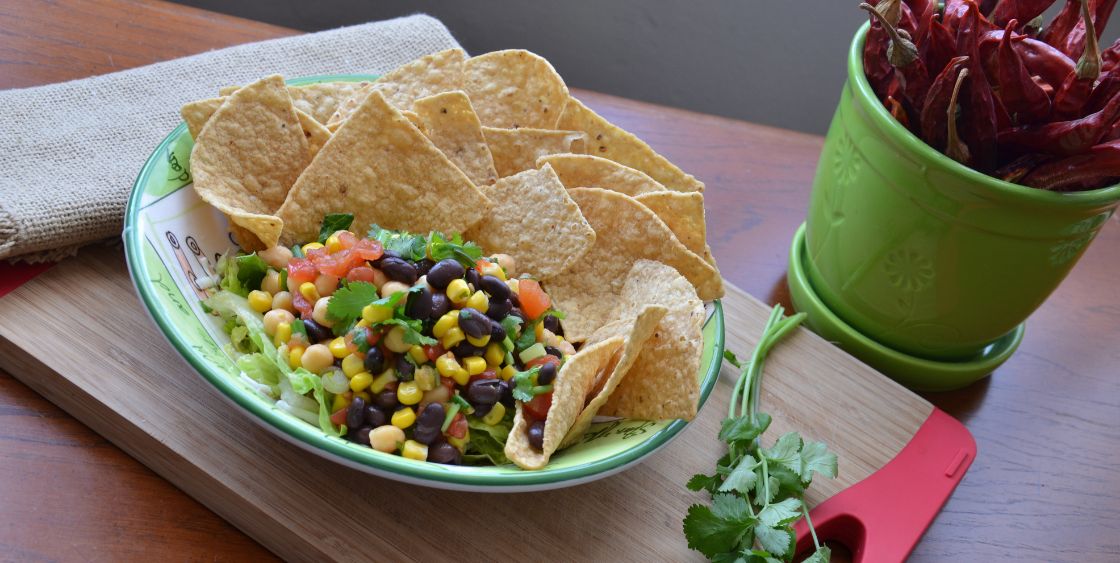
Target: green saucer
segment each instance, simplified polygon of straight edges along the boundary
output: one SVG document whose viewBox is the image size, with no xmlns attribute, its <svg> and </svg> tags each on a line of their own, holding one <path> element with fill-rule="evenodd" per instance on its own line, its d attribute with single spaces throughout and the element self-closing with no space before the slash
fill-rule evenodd
<svg viewBox="0 0 1120 563">
<path fill-rule="evenodd" d="M 1009 358 L 1023 340 L 1025 322 L 969 360 L 947 362 L 916 357 L 890 348 L 865 336 L 841 319 L 823 303 L 810 284 L 804 262 L 805 224 L 795 234 L 790 252 L 788 278 L 792 301 L 796 310 L 808 313 L 806 324 L 816 333 L 876 369 L 911 389 L 922 391 L 947 391 L 962 388 L 988 375 Z"/>
</svg>

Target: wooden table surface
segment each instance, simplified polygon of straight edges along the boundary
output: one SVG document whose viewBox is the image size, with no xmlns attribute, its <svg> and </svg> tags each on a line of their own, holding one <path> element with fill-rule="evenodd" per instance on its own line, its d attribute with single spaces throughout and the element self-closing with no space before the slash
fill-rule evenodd
<svg viewBox="0 0 1120 563">
<path fill-rule="evenodd" d="M 991 378 L 960 392 L 926 395 L 935 404 L 965 422 L 979 443 L 979 458 L 914 553 L 915 561 L 998 559 L 1116 561 L 1120 554 L 1120 399 L 1120 290 L 1120 225 L 1113 218 L 1060 289 L 1030 320 L 1025 341 L 1016 355 Z M 179 560 L 237 560 L 270 556 L 259 545 L 5 373 L 0 375 L 0 560 L 110 560 L 169 557 Z M 710 243 L 726 278 L 765 301 L 789 301 L 784 281 L 789 240 L 804 216 L 821 141 L 818 137 L 580 91 L 578 95 L 610 119 L 635 132 L 708 185 Z M 171 4 L 116 0 L 8 1 L 0 3 L 0 88 L 26 87 L 105 73 L 244 42 L 289 35 L 296 31 Z"/>
</svg>

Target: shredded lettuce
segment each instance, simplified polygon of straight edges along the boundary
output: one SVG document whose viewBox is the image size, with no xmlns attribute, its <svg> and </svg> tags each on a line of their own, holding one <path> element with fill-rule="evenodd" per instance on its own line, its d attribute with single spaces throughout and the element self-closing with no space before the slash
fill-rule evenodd
<svg viewBox="0 0 1120 563">
<path fill-rule="evenodd" d="M 510 463 L 504 452 L 505 443 L 512 428 L 513 418 L 513 410 L 509 409 L 502 421 L 495 425 L 488 425 L 476 416 L 467 416 L 468 427 L 470 428 L 470 440 L 467 453 L 463 458 L 465 462 L 477 464 L 491 463 L 495 465 L 501 465 Z"/>
<path fill-rule="evenodd" d="M 245 298 L 251 290 L 259 289 L 262 281 L 268 270 L 268 265 L 255 253 L 244 255 L 234 255 L 235 251 L 231 250 L 219 258 L 216 268 L 217 273 L 221 276 L 220 288 Z"/>
</svg>

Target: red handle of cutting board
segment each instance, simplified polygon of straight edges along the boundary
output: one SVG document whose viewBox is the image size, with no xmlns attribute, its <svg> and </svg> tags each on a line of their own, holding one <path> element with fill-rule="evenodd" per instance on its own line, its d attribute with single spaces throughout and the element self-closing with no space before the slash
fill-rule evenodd
<svg viewBox="0 0 1120 563">
<path fill-rule="evenodd" d="M 905 560 L 962 478 L 976 456 L 976 443 L 969 431 L 959 422 L 939 409 L 935 408 L 910 441 L 895 458 L 867 478 L 835 495 L 813 509 L 810 515 L 820 541 L 833 540 L 843 544 L 851 550 L 854 563 L 879 563 Z M 811 552 L 813 541 L 803 520 L 796 525 L 799 553 Z"/>
</svg>

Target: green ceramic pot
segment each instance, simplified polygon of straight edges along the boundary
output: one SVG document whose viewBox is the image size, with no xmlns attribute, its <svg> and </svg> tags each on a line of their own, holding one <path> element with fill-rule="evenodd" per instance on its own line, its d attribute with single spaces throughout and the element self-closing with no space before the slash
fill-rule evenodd
<svg viewBox="0 0 1120 563">
<path fill-rule="evenodd" d="M 914 356 L 949 361 L 970 359 L 1024 322 L 1064 278 L 1120 202 L 1120 186 L 1075 193 L 1054 193 L 1004 182 L 967 168 L 934 150 L 893 119 L 875 96 L 865 77 L 861 61 L 862 46 L 868 25 L 864 25 L 852 42 L 848 60 L 848 80 L 826 138 L 813 187 L 806 232 L 806 267 L 809 281 L 824 304 L 849 325 L 879 343 Z"/>
</svg>

